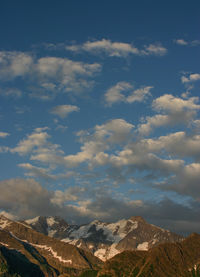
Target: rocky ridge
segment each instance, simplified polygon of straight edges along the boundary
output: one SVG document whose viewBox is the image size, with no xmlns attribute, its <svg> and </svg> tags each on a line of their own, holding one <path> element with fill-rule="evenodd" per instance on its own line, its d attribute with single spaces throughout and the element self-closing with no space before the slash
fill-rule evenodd
<svg viewBox="0 0 200 277">
<path fill-rule="evenodd" d="M 27 265 L 31 263 L 33 268 L 35 268 L 33 275 L 26 275 L 29 276 L 58 276 L 62 273 L 66 273 L 75 274 L 75 275 L 87 269 L 92 269 L 97 268 L 101 265 L 101 261 L 90 253 L 65 242 L 62 242 L 54 238 L 46 236 L 34 230 L 30 226 L 25 223 L 12 221 L 0 215 L 0 251 L 2 258 L 7 260 L 7 268 L 12 267 L 13 260 L 18 261 L 19 265 L 22 260 Z"/>
<path fill-rule="evenodd" d="M 111 259 L 105 262 L 101 270 L 98 272 L 97 277 L 148 277 L 200 277 L 200 235 L 196 234 L 193 234 L 181 242 L 171 243 L 167 243 L 161 244 L 147 251 L 125 251 L 117 255 Z"/>
<path fill-rule="evenodd" d="M 90 252 L 100 259 L 104 261 L 126 250 L 143 250 L 147 251 L 151 248 L 156 246 L 161 243 L 168 242 L 182 241 L 182 237 L 169 231 L 148 223 L 141 217 L 135 216 L 127 220 L 125 219 L 112 223 L 107 223 L 96 220 L 88 224 L 79 226 L 77 225 L 69 225 L 63 220 L 57 217 L 40 217 L 26 221 L 33 229 L 71 244 Z"/>
</svg>

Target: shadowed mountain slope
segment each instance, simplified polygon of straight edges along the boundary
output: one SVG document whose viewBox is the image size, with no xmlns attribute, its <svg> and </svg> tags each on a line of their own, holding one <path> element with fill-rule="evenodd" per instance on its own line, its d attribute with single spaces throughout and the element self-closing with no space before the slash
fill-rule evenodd
<svg viewBox="0 0 200 277">
<path fill-rule="evenodd" d="M 148 251 L 126 251 L 122 253 L 117 255 L 111 259 L 106 262 L 103 267 L 99 272 L 97 276 L 100 277 L 120 277 L 179 277 L 200 277 L 200 235 L 196 234 L 193 234 L 180 243 L 167 243 L 161 244 L 153 248 Z"/>
<path fill-rule="evenodd" d="M 29 226 L 20 222 L 14 222 L 2 216 L 0 218 L 0 245 L 4 255 L 2 254 L 7 261 L 7 265 L 12 269 L 12 257 L 10 260 L 6 257 L 11 257 L 16 255 L 16 260 L 23 260 L 27 260 L 31 263 L 35 264 L 35 266 L 43 272 L 44 276 L 57 276 L 61 273 L 71 272 L 76 275 L 86 269 L 93 269 L 97 268 L 101 265 L 101 261 L 90 253 L 78 248 L 74 246 L 56 239 L 44 235 L 34 230 Z M 11 251 L 15 249 L 15 252 Z"/>
</svg>

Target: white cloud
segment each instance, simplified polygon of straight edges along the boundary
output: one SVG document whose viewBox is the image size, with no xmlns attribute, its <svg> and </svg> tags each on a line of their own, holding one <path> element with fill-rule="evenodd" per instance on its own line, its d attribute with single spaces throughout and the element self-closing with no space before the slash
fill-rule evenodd
<svg viewBox="0 0 200 277">
<path fill-rule="evenodd" d="M 114 145 L 124 143 L 130 139 L 130 135 L 132 130 L 134 126 L 122 119 L 115 119 L 111 120 L 104 124 L 95 126 L 93 134 L 89 134 L 84 132 L 79 132 L 77 136 L 80 136 L 80 140 L 83 144 L 81 147 L 81 151 L 74 155 L 69 155 L 64 157 L 65 162 L 69 166 L 77 166 L 81 163 L 86 161 L 91 163 L 99 161 L 106 161 L 107 155 L 103 152 L 113 147 Z"/>
<path fill-rule="evenodd" d="M 153 88 L 149 86 L 134 90 L 132 85 L 130 83 L 126 82 L 118 82 L 117 84 L 108 89 L 104 96 L 105 98 L 106 103 L 109 105 L 111 105 L 118 102 L 132 103 L 135 102 L 142 102 L 145 98 L 146 96 L 150 95 L 150 90 Z M 124 93 L 128 94 L 127 97 Z"/>
<path fill-rule="evenodd" d="M 103 53 L 104 53 L 111 57 L 115 56 L 118 57 L 126 57 L 129 55 L 156 55 L 161 56 L 166 54 L 168 50 L 161 45 L 159 44 L 151 44 L 148 46 L 144 46 L 144 49 L 141 49 L 141 50 L 137 48 L 131 44 L 122 42 L 112 42 L 111 40 L 105 39 L 101 39 L 103 40 L 93 41 L 88 41 L 81 45 L 78 45 L 66 46 L 66 49 L 74 52 L 81 51 L 85 51 L 96 54 Z"/>
<path fill-rule="evenodd" d="M 103 52 L 110 56 L 125 57 L 126 57 L 130 54 L 139 54 L 139 50 L 135 47 L 130 44 L 126 43 L 118 42 L 113 42 L 109 40 L 105 39 L 104 39 L 97 41 L 92 41 L 94 42 L 88 41 L 86 42 L 82 45 L 77 45 L 67 46 L 66 48 L 67 50 L 76 51 L 86 51 L 95 53 L 102 52 Z"/>
<path fill-rule="evenodd" d="M 0 78 L 2 79 L 6 78 L 7 79 L 13 79 L 17 77 L 22 77 L 29 73 L 32 68 L 33 64 L 33 59 L 31 55 L 29 54 L 24 53 L 20 52 L 8 52 L 0 51 Z"/>
<path fill-rule="evenodd" d="M 174 42 L 175 43 L 179 45 L 186 46 L 186 45 L 189 46 L 198 46 L 200 44 L 200 40 L 198 40 L 186 41 L 185 39 L 179 38 L 181 39 L 175 39 Z"/>
<path fill-rule="evenodd" d="M 47 143 L 47 139 L 51 137 L 46 133 L 48 132 L 38 132 L 36 131 L 29 135 L 28 135 L 26 139 L 20 141 L 16 147 L 12 149 L 11 150 L 12 153 L 17 153 L 21 155 L 25 155 L 31 153 L 34 149 L 42 147 L 46 145 Z"/>
<path fill-rule="evenodd" d="M 71 105 L 57 105 L 59 106 L 55 106 L 51 111 L 51 113 L 60 117 L 63 118 L 67 117 L 70 113 L 74 112 L 78 112 L 80 110 L 77 106 Z"/>
<path fill-rule="evenodd" d="M 134 156 L 145 156 L 151 153 L 172 158 L 192 158 L 195 160 L 200 160 L 200 135 L 195 134 L 189 135 L 182 131 L 183 132 L 177 132 L 169 134 L 165 136 L 161 136 L 157 138 L 151 139 L 152 138 L 145 139 L 141 139 L 135 142 L 135 141 L 131 142 L 127 148 L 120 154 L 123 156 L 122 154 L 132 156 L 134 159 Z"/>
<path fill-rule="evenodd" d="M 142 102 L 146 96 L 150 95 L 150 90 L 154 87 L 148 86 L 147 87 L 141 88 L 134 91 L 127 97 L 127 102 L 129 103 L 138 102 Z"/>
<path fill-rule="evenodd" d="M 169 94 L 165 94 L 165 95 L 159 97 L 153 101 L 152 106 L 154 110 L 160 112 L 165 113 L 163 114 L 158 114 L 154 116 L 150 117 L 146 117 L 145 122 L 139 125 L 138 130 L 138 132 L 142 135 L 148 135 L 153 129 L 154 128 L 170 125 L 172 126 L 178 124 L 189 124 L 196 114 L 196 111 L 200 109 L 200 105 L 197 104 L 197 103 L 199 99 L 198 97 L 191 97 L 187 99 L 183 99 Z"/>
<path fill-rule="evenodd" d="M 105 95 L 105 99 L 106 103 L 107 103 L 111 105 L 114 103 L 119 102 L 124 102 L 126 101 L 126 97 L 121 93 L 124 91 L 128 91 L 134 87 L 129 83 L 127 82 L 119 82 L 114 86 L 113 86 L 109 89 L 107 91 Z"/>
<path fill-rule="evenodd" d="M 167 49 L 160 44 L 150 44 L 149 46 L 145 46 L 145 50 L 140 51 L 143 53 L 141 54 L 147 55 L 151 55 L 162 56 L 166 54 L 167 53 Z"/>
<path fill-rule="evenodd" d="M 188 42 L 186 40 L 182 39 L 178 39 L 174 40 L 175 43 L 181 45 L 188 45 Z"/>
<path fill-rule="evenodd" d="M 5 138 L 10 135 L 9 133 L 5 132 L 0 132 L 0 138 Z"/>
<path fill-rule="evenodd" d="M 0 51 L 0 77 L 2 81 L 9 80 L 13 80 L 20 77 L 23 78 L 30 96 L 48 100 L 54 96 L 59 92 L 70 92 L 75 94 L 87 88 L 87 89 L 91 88 L 94 82 L 95 81 L 87 80 L 92 77 L 97 73 L 101 71 L 101 65 L 97 63 L 90 64 L 82 62 L 74 61 L 67 58 L 51 57 L 45 57 L 37 58 L 28 53 L 18 52 L 10 52 Z M 20 91 L 16 88 L 15 90 L 6 90 L 8 91 L 3 93 L 9 95 L 14 94 L 19 97 Z"/>
<path fill-rule="evenodd" d="M 163 159 L 159 157 L 152 153 L 144 152 L 133 151 L 131 148 L 125 148 L 125 149 L 118 153 L 118 155 L 111 155 L 110 160 L 111 165 L 115 167 L 119 170 L 121 168 L 125 166 L 131 167 L 134 172 L 136 169 L 142 172 L 146 170 L 153 173 L 164 176 L 173 174 L 177 172 L 182 168 L 184 164 L 184 160 L 170 159 Z"/>
<path fill-rule="evenodd" d="M 197 97 L 191 97 L 187 99 L 186 100 L 178 97 L 174 97 L 174 96 L 169 94 L 165 94 L 165 95 L 159 97 L 153 101 L 152 107 L 157 111 L 168 111 L 174 113 L 178 112 L 176 111 L 181 111 L 185 109 L 195 110 L 196 109 L 200 109 L 200 105 L 196 104 L 199 100 L 199 98 Z"/>
<path fill-rule="evenodd" d="M 182 83 L 191 83 L 197 81 L 199 81 L 200 79 L 200 74 L 198 73 L 192 73 L 194 74 L 190 74 L 186 77 L 187 76 L 182 76 L 181 79 Z"/>
</svg>

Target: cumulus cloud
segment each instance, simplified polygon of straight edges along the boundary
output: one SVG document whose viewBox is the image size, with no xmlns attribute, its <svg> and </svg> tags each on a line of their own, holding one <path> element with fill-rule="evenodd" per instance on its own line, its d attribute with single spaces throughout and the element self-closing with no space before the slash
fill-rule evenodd
<svg viewBox="0 0 200 277">
<path fill-rule="evenodd" d="M 170 94 L 166 94 L 164 95 L 159 97 L 153 101 L 152 106 L 155 111 L 163 113 L 161 114 L 157 114 L 151 117 L 146 117 L 145 122 L 139 125 L 138 130 L 138 132 L 142 135 L 147 135 L 155 128 L 161 127 L 163 126 L 170 125 L 172 126 L 178 124 L 189 124 L 191 121 L 195 116 L 200 107 L 197 103 L 200 99 L 197 97 L 191 97 L 187 99 L 183 99 L 178 97 L 176 97 Z"/>
<path fill-rule="evenodd" d="M 74 112 L 78 112 L 80 110 L 77 106 L 71 105 L 57 105 L 59 106 L 55 106 L 51 111 L 51 113 L 60 117 L 63 118 L 67 117 L 70 113 Z"/>
<path fill-rule="evenodd" d="M 172 178 L 171 179 L 168 183 L 165 183 L 162 187 L 162 189 L 171 190 L 183 195 L 192 197 L 200 202 L 200 196 L 199 198 L 200 192 L 199 180 L 200 176 L 200 163 L 192 163 L 187 165 L 179 171 L 177 175 Z"/>
<path fill-rule="evenodd" d="M 21 217 L 31 217 L 36 215 L 36 213 L 49 214 L 50 211 L 53 212 L 51 205 L 49 204 L 52 193 L 41 187 L 41 185 L 32 179 L 25 180 L 23 179 L 12 179 L 8 180 L 0 181 L 0 186 L 2 193 L 0 197 L 1 208 L 6 211 L 14 215 Z"/>
<path fill-rule="evenodd" d="M 121 93 L 124 91 L 128 91 L 133 88 L 131 84 L 127 82 L 118 82 L 116 85 L 108 89 L 105 95 L 105 99 L 106 103 L 110 104 L 111 106 L 114 103 L 118 102 L 122 102 L 126 101 L 126 97 Z"/>
<path fill-rule="evenodd" d="M 168 94 L 164 94 L 166 95 L 161 96 L 154 100 L 152 105 L 155 110 L 158 111 L 167 111 L 175 113 L 177 111 L 181 111 L 185 109 L 199 109 L 200 107 L 200 105 L 196 104 L 198 102 L 199 98 L 197 97 L 191 97 L 185 100 L 178 97 L 173 97 L 175 96 Z"/>
<path fill-rule="evenodd" d="M 150 91 L 152 88 L 151 86 L 147 86 L 139 89 L 134 90 L 132 85 L 130 83 L 126 82 L 118 82 L 117 84 L 108 89 L 104 96 L 106 104 L 111 105 L 118 102 L 132 103 L 135 102 L 142 102 L 149 94 L 150 96 Z M 125 94 L 127 94 L 128 93 L 127 97 Z"/>
<path fill-rule="evenodd" d="M 64 157 L 64 159 L 69 166 L 77 166 L 81 163 L 87 161 L 101 161 L 102 165 L 107 159 L 107 154 L 103 152 L 112 148 L 114 144 L 120 144 L 126 142 L 129 138 L 132 130 L 134 126 L 122 119 L 113 119 L 104 124 L 95 126 L 93 134 L 89 134 L 84 132 L 80 132 L 77 134 L 80 138 L 80 140 L 83 144 L 81 147 L 81 151 L 74 155 L 69 155 Z"/>
<path fill-rule="evenodd" d="M 190 74 L 187 76 L 182 76 L 181 79 L 182 83 L 191 83 L 197 81 L 199 81 L 200 79 L 200 74 L 198 73 L 192 73 L 194 74 Z"/>
<path fill-rule="evenodd" d="M 9 80 L 11 81 L 17 78 L 23 78 L 30 96 L 34 97 L 38 97 L 45 100 L 54 97 L 59 92 L 66 92 L 77 93 L 86 88 L 90 89 L 94 82 L 88 79 L 94 76 L 97 72 L 101 71 L 101 65 L 96 63 L 90 64 L 71 60 L 67 58 L 51 57 L 45 57 L 37 58 L 29 53 L 17 52 L 12 52 L 0 51 L 0 79 L 3 81 Z M 10 89 L 4 92 L 5 95 L 11 95 L 20 96 L 20 90 L 16 89 Z"/>
<path fill-rule="evenodd" d="M 146 87 L 144 87 L 133 91 L 127 98 L 127 102 L 129 103 L 138 102 L 142 102 L 145 98 L 146 96 L 150 95 L 150 90 L 154 87 L 148 86 Z"/>
<path fill-rule="evenodd" d="M 47 140 L 51 137 L 47 134 L 48 133 L 43 131 L 43 132 L 39 129 L 35 129 L 35 131 L 31 134 L 26 136 L 28 137 L 23 140 L 21 140 L 15 148 L 11 149 L 12 154 L 13 153 L 17 153 L 21 155 L 25 155 L 31 153 L 34 149 L 43 147 L 44 146 L 47 144 Z"/>
<path fill-rule="evenodd" d="M 33 59 L 31 55 L 27 53 L 17 52 L 13 51 L 13 52 L 0 51 L 0 78 L 2 79 L 6 79 L 11 80 L 17 77 L 22 77 L 29 73 L 32 70 L 33 62 L 34 64 Z"/>
<path fill-rule="evenodd" d="M 129 43 L 119 42 L 112 42 L 111 40 L 105 39 L 101 39 L 103 40 L 92 41 L 88 41 L 84 43 L 81 45 L 76 45 L 66 46 L 66 49 L 74 52 L 85 51 L 95 54 L 104 53 L 107 55 L 111 57 L 115 56 L 116 57 L 126 57 L 129 55 L 154 55 L 161 56 L 166 54 L 167 53 L 167 49 L 160 44 L 151 44 L 147 46 L 144 46 L 144 48 L 140 50 L 133 45 Z"/>
<path fill-rule="evenodd" d="M 0 181 L 0 188 L 3 192 L 0 196 L 0 200 L 1 208 L 4 214 L 10 214 L 13 218 L 24 219 L 32 218 L 39 215 L 48 216 L 54 216 L 58 215 L 64 218 L 71 223 L 76 222 L 87 222 L 88 216 L 81 213 L 81 211 L 78 211 L 75 206 L 66 203 L 66 200 L 71 202 L 70 193 L 71 190 L 71 196 L 74 194 L 73 189 L 69 189 L 69 195 L 64 197 L 59 201 L 59 192 L 48 190 L 42 187 L 39 183 L 32 179 L 10 179 L 8 180 Z M 67 191 L 63 193 L 67 195 Z M 57 199 L 57 201 L 54 200 Z"/>
<path fill-rule="evenodd" d="M 37 161 L 41 163 L 46 165 L 46 164 L 50 165 L 51 169 L 53 169 L 59 165 L 66 165 L 63 158 L 64 152 L 60 149 L 60 145 L 51 143 L 50 140 L 51 136 L 46 132 L 47 128 L 36 128 L 32 133 L 26 136 L 26 138 L 19 141 L 16 147 L 7 149 L 9 151 L 12 153 L 16 153 L 22 156 L 26 156 L 32 161 Z M 29 164 L 25 163 L 20 166 L 29 171 L 28 176 L 35 176 L 42 177 L 47 180 L 48 179 L 52 179 L 56 177 L 50 174 L 50 171 L 42 168 L 32 166 Z"/>
<path fill-rule="evenodd" d="M 182 131 L 183 132 L 177 132 L 169 134 L 165 136 L 160 136 L 159 138 L 155 139 L 144 139 L 137 143 L 136 146 L 138 148 L 145 151 L 153 151 L 154 153 L 158 153 L 161 151 L 171 154 L 169 155 L 184 158 L 189 157 L 187 158 L 192 158 L 197 161 L 199 161 L 200 157 L 200 137 L 199 135 L 194 133 L 189 135 Z"/>
<path fill-rule="evenodd" d="M 141 173 L 146 171 L 151 172 L 158 176 L 160 175 L 162 176 L 166 176 L 171 175 L 180 171 L 184 164 L 184 160 L 160 158 L 153 153 L 145 152 L 143 150 L 140 154 L 139 149 L 133 148 L 134 150 L 130 148 L 125 148 L 125 149 L 118 153 L 118 155 L 113 155 L 111 156 L 109 161 L 112 166 L 116 168 L 116 170 L 119 170 L 124 167 L 128 167 L 129 168 L 129 172 L 134 172 L 138 169 Z M 136 150 L 135 152 L 133 151 Z"/>
<path fill-rule="evenodd" d="M 199 202 L 191 201 L 189 206 L 173 202 L 172 200 L 166 199 L 157 202 L 136 200 L 121 199 L 113 197 L 103 189 L 101 188 L 91 190 L 87 196 L 87 190 L 83 187 L 76 186 L 67 188 L 65 191 L 51 191 L 44 188 L 37 182 L 32 179 L 8 179 L 10 180 L 0 181 L 0 187 L 1 191 L 0 200 L 2 212 L 5 216 L 7 215 L 13 219 L 26 219 L 41 215 L 58 215 L 62 217 L 69 223 L 87 223 L 95 219 L 110 222 L 125 218 L 129 218 L 132 216 L 139 215 L 145 218 L 148 222 L 153 223 L 176 232 L 188 233 L 200 230 L 199 217 L 200 207 Z M 94 196 L 89 198 L 89 194 Z"/>
</svg>

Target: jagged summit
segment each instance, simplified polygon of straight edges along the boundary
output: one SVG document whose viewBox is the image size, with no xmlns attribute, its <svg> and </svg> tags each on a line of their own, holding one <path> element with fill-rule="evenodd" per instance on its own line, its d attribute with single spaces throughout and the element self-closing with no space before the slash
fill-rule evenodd
<svg viewBox="0 0 200 277">
<path fill-rule="evenodd" d="M 26 220 L 25 223 L 29 224 L 31 227 L 37 231 L 49 236 L 52 237 L 58 238 L 62 238 L 69 226 L 69 225 L 65 220 L 58 216 L 39 216 L 32 219 Z"/>
<path fill-rule="evenodd" d="M 134 221 L 145 223 L 146 223 L 145 219 L 143 217 L 139 216 L 133 216 L 128 219 Z"/>
<path fill-rule="evenodd" d="M 114 222 L 104 222 L 97 220 L 95 220 L 88 224 L 80 225 L 71 225 L 67 223 L 62 219 L 55 217 L 37 217 L 31 220 L 26 220 L 26 223 L 29 223 L 32 228 L 42 233 L 69 243 L 90 252 L 102 260 L 106 260 L 125 250 L 147 250 L 157 245 L 162 242 L 173 242 L 182 240 L 181 236 L 174 234 L 169 231 L 148 223 L 140 216 L 133 216 L 128 219 L 124 219 Z"/>
</svg>

